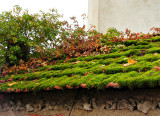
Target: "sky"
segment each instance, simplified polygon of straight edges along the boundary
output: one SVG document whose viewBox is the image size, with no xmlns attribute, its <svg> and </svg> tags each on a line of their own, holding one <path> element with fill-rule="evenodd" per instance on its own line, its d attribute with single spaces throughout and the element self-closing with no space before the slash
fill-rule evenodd
<svg viewBox="0 0 160 116">
<path fill-rule="evenodd" d="M 29 13 L 37 13 L 41 10 L 45 12 L 46 12 L 53 8 L 57 9 L 60 14 L 63 14 L 65 20 L 69 21 L 69 17 L 75 16 L 76 17 L 78 21 L 80 26 L 87 25 L 87 20 L 84 21 L 84 24 L 83 22 L 83 18 L 80 16 L 85 13 L 86 15 L 88 12 L 88 0 L 0 0 L 1 1 L 0 6 L 0 13 L 2 13 L 4 11 L 8 11 L 12 10 L 13 6 L 18 5 L 22 7 L 24 9 L 28 9 L 29 11 Z"/>
</svg>

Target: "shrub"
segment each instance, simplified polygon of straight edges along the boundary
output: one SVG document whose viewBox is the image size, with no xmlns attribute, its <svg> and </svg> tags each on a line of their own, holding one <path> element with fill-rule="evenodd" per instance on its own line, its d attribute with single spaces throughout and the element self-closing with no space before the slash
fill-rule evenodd
<svg viewBox="0 0 160 116">
<path fill-rule="evenodd" d="M 56 45 L 58 41 L 56 37 L 58 34 L 63 23 L 58 19 L 62 16 L 57 13 L 57 11 L 53 9 L 49 12 L 45 13 L 41 11 L 41 14 L 29 14 L 27 10 L 23 11 L 21 7 L 17 6 L 14 6 L 13 11 L 7 12 L 3 12 L 0 16 L 0 49 L 1 55 L 0 57 L 4 58 L 5 63 L 8 63 L 9 65 L 18 64 L 20 59 L 27 61 L 31 55 L 42 55 L 42 49 L 43 51 L 47 50 L 49 44 L 48 42 L 52 43 L 52 44 Z"/>
<path fill-rule="evenodd" d="M 107 31 L 106 35 L 105 33 L 102 40 L 103 44 L 104 43 L 112 41 L 117 42 L 121 41 L 119 39 L 121 38 L 119 38 L 121 34 L 121 32 L 120 32 L 115 28 L 108 28 Z"/>
</svg>

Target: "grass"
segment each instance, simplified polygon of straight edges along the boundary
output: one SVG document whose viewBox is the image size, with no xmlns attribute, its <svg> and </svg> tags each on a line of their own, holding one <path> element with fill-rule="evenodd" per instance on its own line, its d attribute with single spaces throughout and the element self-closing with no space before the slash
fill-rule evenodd
<svg viewBox="0 0 160 116">
<path fill-rule="evenodd" d="M 120 88 L 143 88 L 148 87 L 152 88 L 160 86 L 160 71 L 156 71 L 156 70 L 152 68 L 156 66 L 160 67 L 160 37 L 153 37 L 149 39 L 143 39 L 139 41 L 130 40 L 122 43 L 112 43 L 114 49 L 110 53 L 106 54 L 102 54 L 94 56 L 93 55 L 85 57 L 79 57 L 70 59 L 66 63 L 60 62 L 55 65 L 52 65 L 38 68 L 35 72 L 23 74 L 11 75 L 0 79 L 1 82 L 0 87 L 0 91 L 7 92 L 11 91 L 16 92 L 25 91 L 23 92 L 32 91 L 38 92 L 36 91 L 51 90 L 57 88 L 56 86 L 60 87 L 60 89 L 66 89 L 66 86 L 71 86 L 69 87 L 77 88 L 81 86 L 81 84 L 85 84 L 88 89 L 94 87 L 98 89 L 103 89 L 111 82 L 118 83 Z M 133 60 L 138 62 L 127 66 L 123 65 L 128 63 L 128 58 Z M 6 81 L 12 77 L 12 81 L 10 82 Z M 124 46 L 119 48 L 119 45 Z"/>
</svg>

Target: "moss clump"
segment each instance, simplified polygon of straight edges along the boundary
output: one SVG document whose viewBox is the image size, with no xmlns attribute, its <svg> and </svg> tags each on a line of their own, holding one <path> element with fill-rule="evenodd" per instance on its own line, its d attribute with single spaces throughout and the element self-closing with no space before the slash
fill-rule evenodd
<svg viewBox="0 0 160 116">
<path fill-rule="evenodd" d="M 23 74 L 25 73 L 20 74 L 7 76 L 0 79 L 1 82 L 0 91 L 12 91 L 16 92 L 23 91 L 39 91 L 57 89 L 63 89 L 67 88 L 67 86 L 75 88 L 79 87 L 81 84 L 85 84 L 88 89 L 94 87 L 98 89 L 104 89 L 106 85 L 112 82 L 119 84 L 120 88 L 127 87 L 132 89 L 133 88 L 155 87 L 160 86 L 160 71 L 156 71 L 156 70 L 152 68 L 156 66 L 160 67 L 160 37 L 153 37 L 149 39 L 143 39 L 138 41 L 132 40 L 127 41 L 118 43 L 119 45 L 115 44 L 111 53 L 105 54 L 95 55 L 85 57 L 81 57 L 73 58 L 64 63 L 60 61 L 56 65 L 52 65 L 38 68 L 35 72 L 29 73 Z M 128 64 L 129 59 L 131 59 L 138 62 L 125 66 L 124 64 Z M 7 81 L 12 77 L 12 81 Z M 123 44 L 123 47 L 118 47 Z"/>
</svg>

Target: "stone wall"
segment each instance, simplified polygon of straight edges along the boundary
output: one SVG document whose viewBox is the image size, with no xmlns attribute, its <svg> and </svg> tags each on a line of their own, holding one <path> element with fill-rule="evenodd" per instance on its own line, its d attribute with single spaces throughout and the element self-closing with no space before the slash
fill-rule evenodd
<svg viewBox="0 0 160 116">
<path fill-rule="evenodd" d="M 136 32 L 141 32 L 148 33 L 150 28 L 154 27 L 152 26 L 159 27 L 160 27 L 160 9 L 159 4 L 160 6 L 160 0 L 89 0 L 88 5 L 88 22 L 89 26 L 91 24 L 96 26 L 96 28 L 99 32 L 106 33 L 106 30 L 110 27 L 114 27 L 118 29 L 120 31 L 125 31 L 126 28 L 131 29 L 131 31 Z"/>
<path fill-rule="evenodd" d="M 129 90 L 125 90 L 107 89 L 102 91 L 98 91 L 94 89 L 90 90 L 84 89 L 79 89 L 75 90 L 71 90 L 57 91 L 59 90 L 43 92 L 35 93 L 11 93 L 7 94 L 3 93 L 0 94 L 0 116 L 55 116 L 70 116 L 83 116 L 99 116 L 106 115 L 113 116 L 111 115 L 122 116 L 128 116 L 128 115 L 132 116 L 137 116 L 150 115 L 157 116 L 160 112 L 160 89 L 143 89 Z"/>
</svg>

